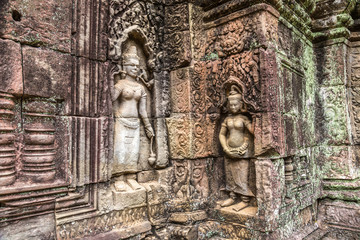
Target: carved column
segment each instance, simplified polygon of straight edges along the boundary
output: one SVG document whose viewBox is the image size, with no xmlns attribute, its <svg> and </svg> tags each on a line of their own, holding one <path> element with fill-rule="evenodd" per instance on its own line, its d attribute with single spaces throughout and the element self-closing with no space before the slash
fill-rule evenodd
<svg viewBox="0 0 360 240">
<path fill-rule="evenodd" d="M 10 94 L 0 93 L 0 186 L 5 186 L 14 183 L 16 176 L 15 166 L 16 154 L 16 149 L 14 145 L 15 137 L 15 131 L 16 127 L 12 122 L 14 118 L 15 113 L 14 112 L 15 104 L 13 100 L 14 97 Z"/>
</svg>

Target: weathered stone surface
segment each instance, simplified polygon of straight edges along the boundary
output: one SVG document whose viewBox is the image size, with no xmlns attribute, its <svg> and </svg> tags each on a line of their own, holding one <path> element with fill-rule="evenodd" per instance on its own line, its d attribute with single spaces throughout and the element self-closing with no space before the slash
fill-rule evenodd
<svg viewBox="0 0 360 240">
<path fill-rule="evenodd" d="M 258 214 L 261 224 L 264 224 L 263 227 L 266 226 L 271 229 L 276 229 L 279 223 L 278 218 L 280 217 L 277 213 L 279 210 L 281 203 L 281 193 L 276 189 L 282 189 L 283 183 L 281 180 L 278 169 L 279 167 L 279 161 L 273 161 L 269 159 L 260 159 L 255 162 L 255 171 L 257 175 L 256 180 L 256 190 L 257 194 Z"/>
<path fill-rule="evenodd" d="M 285 150 L 284 145 L 283 137 L 284 131 L 283 122 L 281 122 L 281 116 L 279 113 L 270 112 L 258 114 L 254 116 L 255 127 L 254 136 L 255 136 L 254 143 L 254 152 L 255 156 L 260 155 L 269 151 L 270 152 L 274 150 L 279 154 L 283 154 Z"/>
<path fill-rule="evenodd" d="M 350 73 L 350 83 L 352 87 L 358 87 L 360 83 L 360 49 L 358 45 L 357 46 L 358 42 L 352 49 L 351 47 L 350 64 L 351 62 Z"/>
<path fill-rule="evenodd" d="M 347 90 L 351 100 L 351 109 L 350 107 L 351 113 L 350 115 L 351 119 L 351 124 L 352 142 L 353 140 L 355 144 L 358 144 L 360 141 L 360 125 L 359 127 L 360 119 L 360 114 L 359 116 L 360 108 L 360 88 L 358 87 L 354 87 Z"/>
<path fill-rule="evenodd" d="M 354 179 L 358 178 L 360 173 L 358 168 L 356 147 L 350 146 L 327 146 L 325 147 L 320 147 L 315 150 L 315 155 L 317 159 L 321 173 L 323 179 Z"/>
<path fill-rule="evenodd" d="M 73 3 L 72 16 L 71 53 L 75 55 L 98 60 L 105 61 L 107 56 L 108 46 L 107 25 L 109 20 L 108 11 L 109 6 L 108 1 L 100 0 L 77 0 Z"/>
<path fill-rule="evenodd" d="M 2 92 L 6 92 L 14 94 L 21 95 L 23 92 L 22 60 L 21 49 L 20 44 L 14 42 L 9 40 L 0 40 L 0 47 L 2 50 L 1 54 L 0 67 L 0 71 L 2 76 L 1 79 L 1 84 L 0 89 Z"/>
<path fill-rule="evenodd" d="M 91 237 L 102 233 L 105 239 L 114 239 L 125 238 L 130 237 L 143 232 L 149 231 L 151 227 L 150 223 L 146 219 L 147 207 L 139 207 L 134 209 L 128 209 L 100 215 L 92 218 L 87 218 L 76 221 L 66 223 L 57 225 L 57 239 L 82 238 L 87 237 L 91 239 Z M 105 233 L 109 233 L 109 238 L 105 238 L 108 237 Z M 114 234 L 110 231 L 114 229 Z"/>
<path fill-rule="evenodd" d="M 347 46 L 343 44 L 335 44 L 333 45 L 315 49 L 316 58 L 317 62 L 317 78 L 320 85 L 325 86 L 333 86 L 343 84 L 348 84 L 347 81 L 345 59 L 347 58 Z"/>
<path fill-rule="evenodd" d="M 55 239 L 55 229 L 56 225 L 55 221 L 54 214 L 45 214 L 47 215 L 42 215 L 13 223 L 6 226 L 1 226 L 0 237 L 2 239 L 10 239 L 14 240 L 29 239 L 35 240 L 36 239 Z"/>
<path fill-rule="evenodd" d="M 13 95 L 9 94 L 0 93 L 0 128 L 2 132 L 0 135 L 0 147 L 4 150 L 0 154 L 0 165 L 1 169 L 0 186 L 5 188 L 12 184 L 16 181 L 17 175 L 17 170 L 15 167 L 17 158 L 16 153 L 17 149 L 16 148 L 15 142 L 17 138 L 17 127 L 16 127 L 21 119 L 21 112 L 19 100 L 14 97 Z"/>
<path fill-rule="evenodd" d="M 169 220 L 176 223 L 186 223 L 203 220 L 207 218 L 206 212 L 201 210 L 199 211 L 188 212 L 176 213 L 172 213 Z"/>
<path fill-rule="evenodd" d="M 220 221 L 221 222 L 211 221 L 206 221 L 208 222 L 201 223 L 199 226 L 199 231 L 198 235 L 199 237 L 198 239 L 218 238 L 219 239 L 248 239 L 252 237 L 253 236 L 251 232 L 247 228 L 242 225 L 238 224 L 234 224 L 226 222 Z"/>
<path fill-rule="evenodd" d="M 165 7 L 165 23 L 166 29 L 168 32 L 179 31 L 189 30 L 189 8 L 188 3 L 181 3 L 183 4 L 178 4 Z"/>
<path fill-rule="evenodd" d="M 24 94 L 26 95 L 59 99 L 66 100 L 70 94 L 71 72 L 70 70 L 72 66 L 72 58 L 70 55 L 61 53 L 55 51 L 38 48 L 28 47 L 23 47 L 23 64 L 24 86 Z"/>
<path fill-rule="evenodd" d="M 11 39 L 33 46 L 44 46 L 64 52 L 70 52 L 71 42 L 71 27 L 72 5 L 72 1 L 68 0 L 62 1 L 60 2 L 55 0 L 30 2 L 21 0 L 17 0 L 13 1 L 4 1 L 0 14 L 0 37 Z"/>
<path fill-rule="evenodd" d="M 165 35 L 165 47 L 166 51 L 165 60 L 165 64 L 168 68 L 172 69 L 174 68 L 185 67 L 189 65 L 191 60 L 191 53 L 190 32 L 188 31 L 178 31 L 173 33 Z"/>
<path fill-rule="evenodd" d="M 66 117 L 67 125 L 67 131 L 66 135 L 68 138 L 66 139 L 69 149 L 69 158 L 70 164 L 68 167 L 70 171 L 70 185 L 74 187 L 100 181 L 107 181 L 111 175 L 111 171 L 109 168 L 109 160 L 112 154 L 109 150 L 109 145 L 111 141 L 111 133 L 112 119 L 103 117 L 104 118 L 92 118 L 70 117 Z"/>
<path fill-rule="evenodd" d="M 175 113 L 188 113 L 191 111 L 190 94 L 190 82 L 191 82 L 189 69 L 187 68 L 183 68 L 171 72 L 171 87 L 172 85 L 171 94 L 172 112 Z"/>
<path fill-rule="evenodd" d="M 140 206 L 145 204 L 146 202 L 146 193 L 145 188 L 140 185 L 133 180 L 132 181 L 131 179 L 126 182 L 122 181 L 116 182 L 114 186 L 115 190 L 113 192 L 114 209 L 117 210 L 123 210 L 127 208 L 130 208 L 134 206 Z"/>
<path fill-rule="evenodd" d="M 360 207 L 358 203 L 353 202 L 349 202 L 337 200 L 333 201 L 329 199 L 325 199 L 320 202 L 319 209 L 320 214 L 324 217 L 324 222 L 328 223 L 335 227 L 345 227 L 349 230 L 357 230 L 360 226 L 360 213 L 359 211 Z M 334 231 L 330 231 L 329 235 L 341 235 L 341 231 L 338 233 L 331 233 Z M 342 233 L 346 236 L 348 234 Z"/>
<path fill-rule="evenodd" d="M 72 90 L 69 93 L 66 111 L 68 115 L 77 115 L 91 117 L 108 116 L 112 114 L 111 103 L 111 92 L 110 88 L 111 84 L 108 78 L 110 74 L 109 70 L 110 66 L 107 62 L 102 62 L 90 60 L 86 58 L 78 57 L 80 58 L 71 58 L 72 61 L 66 64 L 71 64 L 72 68 L 71 78 L 69 88 Z"/>
<path fill-rule="evenodd" d="M 154 95 L 153 100 L 155 103 L 156 107 L 152 116 L 156 118 L 165 118 L 170 116 L 172 110 L 171 99 L 171 91 L 170 89 L 172 85 L 171 86 L 170 79 L 171 77 L 169 73 L 170 72 L 165 71 L 158 73 L 154 73 L 155 84 L 154 91 Z"/>
<path fill-rule="evenodd" d="M 340 144 L 348 144 L 350 139 L 350 135 L 348 125 L 348 116 L 346 113 L 347 109 L 346 98 L 346 91 L 345 87 L 340 85 L 341 86 L 325 87 L 320 88 L 317 97 L 318 100 L 315 112 L 316 116 L 317 123 L 317 127 L 316 138 L 318 143 L 339 145 Z"/>
</svg>

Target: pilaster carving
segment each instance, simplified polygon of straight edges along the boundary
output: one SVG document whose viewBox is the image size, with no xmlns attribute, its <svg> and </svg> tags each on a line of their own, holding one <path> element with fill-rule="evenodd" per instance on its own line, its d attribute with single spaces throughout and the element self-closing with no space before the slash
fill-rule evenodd
<svg viewBox="0 0 360 240">
<path fill-rule="evenodd" d="M 5 186 L 10 185 L 15 182 L 16 178 L 16 171 L 15 166 L 16 162 L 16 153 L 15 142 L 16 136 L 15 134 L 16 126 L 14 122 L 15 117 L 15 113 L 14 111 L 15 107 L 14 96 L 10 95 L 11 94 L 0 93 L 0 132 L 1 130 L 0 139 L 0 186 Z"/>
<path fill-rule="evenodd" d="M 56 168 L 55 163 L 56 157 L 56 153 L 58 149 L 58 144 L 55 143 L 55 130 L 56 132 L 55 123 L 56 119 L 55 115 L 57 110 L 57 102 L 46 99 L 38 99 L 27 99 L 24 105 L 25 115 L 24 136 L 24 152 L 22 156 L 22 175 L 30 179 L 35 182 L 39 182 L 44 183 L 53 181 L 55 178 Z"/>
</svg>

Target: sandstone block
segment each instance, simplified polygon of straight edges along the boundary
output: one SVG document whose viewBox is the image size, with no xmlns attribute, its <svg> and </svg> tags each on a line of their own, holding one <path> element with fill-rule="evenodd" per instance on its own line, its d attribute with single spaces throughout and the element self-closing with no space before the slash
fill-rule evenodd
<svg viewBox="0 0 360 240">
<path fill-rule="evenodd" d="M 127 180 L 131 182 L 127 182 L 121 181 L 115 182 L 115 188 L 112 193 L 113 193 L 113 201 L 114 209 L 117 210 L 122 210 L 126 208 L 128 208 L 140 206 L 145 204 L 146 202 L 146 192 L 145 188 L 138 184 L 134 183 L 135 181 Z"/>
<path fill-rule="evenodd" d="M 0 234 L 0 238 L 3 239 L 19 240 L 26 239 L 32 240 L 41 239 L 55 239 L 55 219 L 54 214 L 47 214 L 36 217 L 28 218 L 22 221 L 18 221 L 14 223 L 1 228 Z"/>
<path fill-rule="evenodd" d="M 57 0 L 42 1 L 33 1 L 15 0 L 13 1 L 6 1 L 2 7 L 0 13 L 0 36 L 3 38 L 8 38 L 34 46 L 44 46 L 70 53 L 71 41 L 71 26 L 72 0 L 56 1 Z"/>
<path fill-rule="evenodd" d="M 13 41 L 7 40 L 0 40 L 0 47 L 1 51 L 0 64 L 1 80 L 0 91 L 6 92 L 19 95 L 23 93 L 22 59 L 21 54 L 21 49 L 20 44 Z"/>
<path fill-rule="evenodd" d="M 165 47 L 167 50 L 165 58 L 166 67 L 170 68 L 174 69 L 172 68 L 184 67 L 189 65 L 191 60 L 191 51 L 190 32 L 188 31 L 179 31 L 174 33 L 166 34 L 165 37 Z"/>
<path fill-rule="evenodd" d="M 52 98 L 66 100 L 71 92 L 70 89 L 72 60 L 71 56 L 66 54 L 60 53 L 55 51 L 38 48 L 28 47 L 24 47 L 23 50 L 24 86 L 24 94 L 26 95 Z"/>
<path fill-rule="evenodd" d="M 347 100 L 346 97 L 346 90 L 345 86 L 338 86 L 321 87 L 319 91 L 316 96 L 318 100 L 316 106 L 315 112 L 316 118 L 316 138 L 318 143 L 335 145 L 344 144 L 348 144 L 350 139 L 350 135 L 348 123 L 349 122 L 348 117 L 346 113 L 348 107 L 346 105 Z"/>
<path fill-rule="evenodd" d="M 323 146 L 325 147 L 320 147 L 315 150 L 314 155 L 318 162 L 322 176 L 323 179 L 352 179 L 359 178 L 360 174 L 357 164 L 358 148 L 351 146 Z"/>
<path fill-rule="evenodd" d="M 183 4 L 178 4 L 165 7 L 165 25 L 167 29 L 167 31 L 171 32 L 174 31 L 180 31 L 189 30 L 189 12 L 188 3 L 181 3 Z"/>
</svg>

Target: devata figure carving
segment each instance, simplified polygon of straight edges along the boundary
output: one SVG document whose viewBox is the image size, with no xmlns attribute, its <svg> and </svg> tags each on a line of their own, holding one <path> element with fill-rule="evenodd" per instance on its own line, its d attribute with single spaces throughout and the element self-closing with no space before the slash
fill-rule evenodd
<svg viewBox="0 0 360 240">
<path fill-rule="evenodd" d="M 250 119 L 242 113 L 246 113 L 246 105 L 244 101 L 243 94 L 239 87 L 234 84 L 231 87 L 228 96 L 229 115 L 225 119 L 221 125 L 221 128 L 219 138 L 221 145 L 226 155 L 225 160 L 226 182 L 226 188 L 230 193 L 230 198 L 220 202 L 221 207 L 226 207 L 235 204 L 237 197 L 241 197 L 241 203 L 234 208 L 237 211 L 249 206 L 250 198 L 255 196 L 254 195 L 249 186 L 249 166 L 250 158 L 253 154 L 253 143 L 254 125 Z"/>
<path fill-rule="evenodd" d="M 134 173 L 139 171 L 137 166 L 139 157 L 140 147 L 140 122 L 139 115 L 144 124 L 147 137 L 151 139 L 151 145 L 154 136 L 154 132 L 147 115 L 146 107 L 147 95 L 144 86 L 139 82 L 141 81 L 147 86 L 145 81 L 146 75 L 145 71 L 140 71 L 139 66 L 139 58 L 137 54 L 136 46 L 131 46 L 128 52 L 124 54 L 123 61 L 123 71 L 121 71 L 121 77 L 120 79 L 119 74 L 115 75 L 115 82 L 113 98 L 114 106 L 114 116 L 115 120 L 114 129 L 114 161 L 112 174 Z"/>
</svg>

